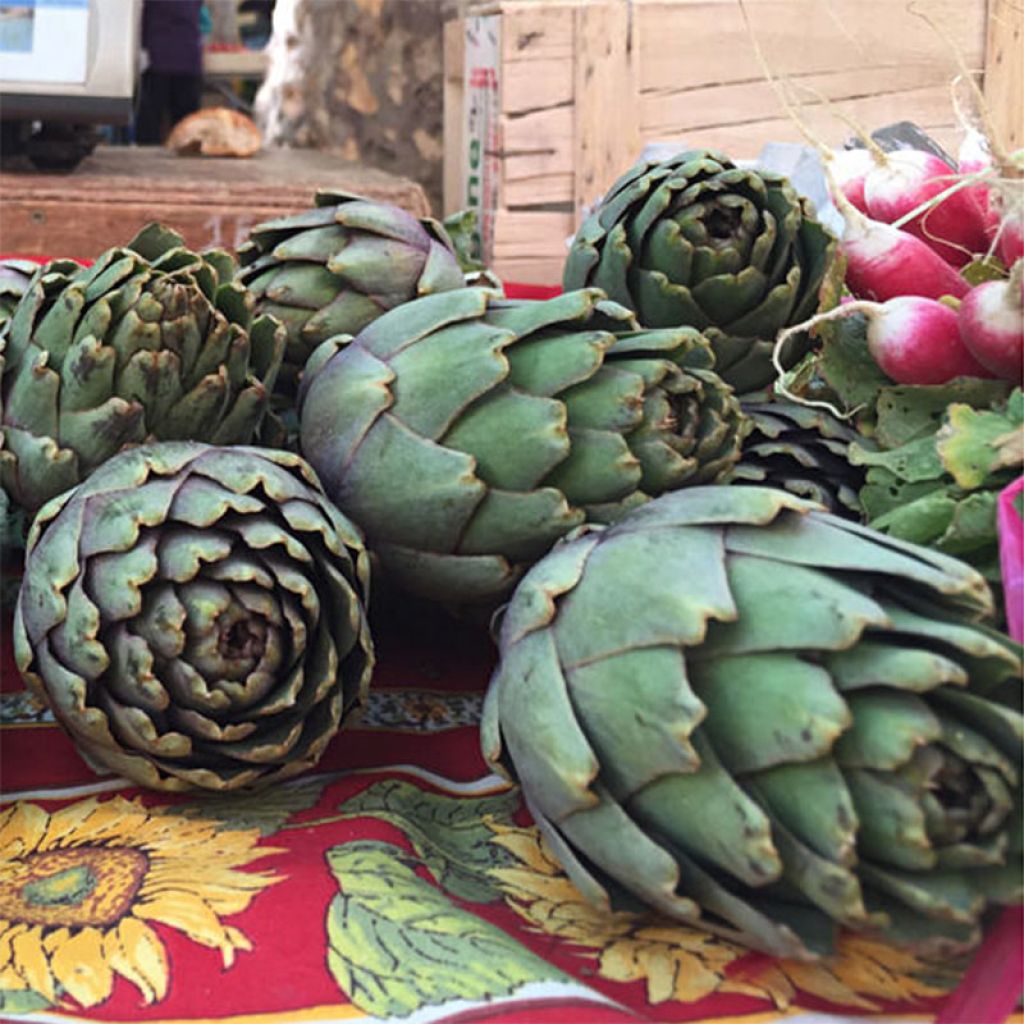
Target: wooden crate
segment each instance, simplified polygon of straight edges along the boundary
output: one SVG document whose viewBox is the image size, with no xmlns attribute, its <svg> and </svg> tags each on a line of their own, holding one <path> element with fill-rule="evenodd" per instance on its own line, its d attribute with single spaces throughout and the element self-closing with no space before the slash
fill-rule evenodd
<svg viewBox="0 0 1024 1024">
<path fill-rule="evenodd" d="M 1013 42 L 1013 21 L 1019 33 L 1019 5 L 1010 0 L 929 0 L 920 2 L 939 30 L 892 0 L 745 0 L 653 0 L 500 0 L 447 24 L 445 44 L 445 211 L 466 206 L 464 60 L 466 32 L 474 14 L 493 18 L 499 37 L 496 207 L 488 256 L 497 274 L 511 281 L 558 283 L 566 246 L 584 211 L 639 155 L 644 144 L 658 141 L 717 148 L 736 158 L 754 158 L 767 141 L 802 141 L 798 130 L 763 71 L 765 64 L 802 99 L 801 116 L 819 140 L 835 146 L 851 135 L 850 119 L 870 130 L 897 120 L 912 120 L 955 151 L 960 136 L 951 100 L 951 86 L 958 69 L 955 47 L 967 68 L 984 68 L 987 30 L 989 52 L 1002 52 L 989 99 L 1010 144 L 1021 118 L 1019 36 Z"/>
<path fill-rule="evenodd" d="M 93 258 L 106 248 L 126 242 L 143 225 L 157 219 L 178 231 L 192 248 L 238 246 L 256 223 L 309 208 L 317 188 L 355 192 L 403 207 L 419 217 L 430 213 L 423 187 L 407 179 L 344 161 L 334 153 L 297 149 L 266 150 L 249 159 L 182 157 L 158 147 L 100 147 L 73 172 L 57 174 L 5 171 L 0 174 L 0 253 Z"/>
</svg>

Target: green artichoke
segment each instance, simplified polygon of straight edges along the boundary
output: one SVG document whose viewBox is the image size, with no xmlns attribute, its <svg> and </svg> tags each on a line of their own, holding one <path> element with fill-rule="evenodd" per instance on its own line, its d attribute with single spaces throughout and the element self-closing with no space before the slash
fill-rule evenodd
<svg viewBox="0 0 1024 1024">
<path fill-rule="evenodd" d="M 619 179 L 576 233 L 564 270 L 565 289 L 600 286 L 612 299 L 634 310 L 641 324 L 648 327 L 692 326 L 704 332 L 716 350 L 716 371 L 740 394 L 764 387 L 776 377 L 770 357 L 779 329 L 806 320 L 818 307 L 820 289 L 836 250 L 836 239 L 815 218 L 811 203 L 797 194 L 784 177 L 773 172 L 739 169 L 720 153 L 692 149 L 664 162 L 641 162 Z M 809 338 L 793 339 L 782 356 L 788 368 L 808 350 Z"/>
<path fill-rule="evenodd" d="M 375 659 L 365 611 L 370 565 L 359 532 L 325 498 L 314 473 L 298 455 L 266 449 L 165 442 L 130 449 L 112 458 L 79 487 L 52 500 L 39 513 L 30 532 L 25 575 L 15 612 L 13 639 L 17 664 L 29 686 L 45 699 L 88 761 L 150 787 L 173 791 L 187 788 L 232 789 L 283 780 L 315 765 L 346 715 L 365 697 Z"/>
<path fill-rule="evenodd" d="M 850 461 L 850 444 L 865 441 L 859 433 L 823 408 L 805 406 L 794 402 L 744 399 L 740 404 L 752 427 L 745 440 L 740 460 L 734 469 L 729 482 L 766 484 L 818 502 L 832 513 L 860 520 L 863 512 L 858 492 L 865 482 L 865 470 Z"/>
<path fill-rule="evenodd" d="M 309 356 L 322 341 L 337 334 L 354 334 L 387 310 L 418 297 L 463 287 L 464 279 L 453 241 L 440 223 L 431 219 L 419 219 L 395 206 L 344 193 L 323 191 L 316 194 L 314 209 L 257 225 L 239 251 L 240 266 L 239 279 L 255 294 L 258 310 L 278 317 L 286 325 L 288 341 L 278 387 L 284 399 L 293 399 L 299 376 Z"/>
<path fill-rule="evenodd" d="M 692 328 L 639 331 L 631 315 L 594 288 L 543 301 L 503 302 L 487 289 L 466 289 L 414 301 L 386 314 L 338 351 L 326 342 L 310 360 L 301 398 L 301 446 L 333 500 L 366 531 L 368 543 L 391 578 L 406 590 L 453 605 L 492 604 L 506 595 L 523 570 L 584 519 L 608 521 L 663 490 L 719 479 L 738 458 L 743 420 L 731 391 L 712 370 L 713 356 L 708 343 Z"/>
<path fill-rule="evenodd" d="M 40 269 L 40 264 L 34 261 L 14 258 L 0 260 L 0 322 L 7 319 L 12 315 L 35 273 Z M 70 264 L 71 267 L 77 269 L 78 264 Z"/>
<path fill-rule="evenodd" d="M 559 546 L 522 578 L 500 627 L 500 660 L 486 697 L 482 735 L 484 754 L 494 767 L 518 779 L 536 821 L 581 892 L 598 905 L 629 898 L 772 954 L 804 958 L 831 953 L 840 926 L 937 954 L 960 952 L 976 942 L 985 905 L 1021 900 L 1021 647 L 985 624 L 992 597 L 982 577 L 963 563 L 827 514 L 795 496 L 764 487 L 691 488 L 658 498 L 611 527 L 583 532 Z"/>
<path fill-rule="evenodd" d="M 199 439 L 221 445 L 250 442 L 265 412 L 284 349 L 283 328 L 270 317 L 252 318 L 253 300 L 233 278 L 234 263 L 226 253 L 195 254 L 185 248 L 180 236 L 154 223 L 123 248 L 108 249 L 89 269 L 54 264 L 35 277 L 13 316 L 0 327 L 0 359 L 5 361 L 0 389 L 0 482 L 14 503 L 33 515 L 48 499 L 72 487 L 125 446 L 155 440 Z"/>
</svg>

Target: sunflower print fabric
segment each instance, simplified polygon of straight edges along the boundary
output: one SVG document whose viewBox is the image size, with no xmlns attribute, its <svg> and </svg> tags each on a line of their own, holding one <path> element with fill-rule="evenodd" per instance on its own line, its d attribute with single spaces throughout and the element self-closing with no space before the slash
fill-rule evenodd
<svg viewBox="0 0 1024 1024">
<path fill-rule="evenodd" d="M 465 1016 L 478 1024 L 605 1024 L 613 1022 L 770 1021 L 932 1020 L 965 965 L 940 965 L 852 936 L 832 962 L 816 964 L 771 960 L 708 934 L 646 915 L 599 912 L 581 899 L 532 823 L 515 790 L 487 772 L 479 754 L 477 728 L 493 650 L 483 629 L 428 622 L 398 645 L 385 636 L 369 707 L 312 773 L 257 795 L 173 796 L 141 791 L 85 765 L 49 715 L 26 693 L 14 669 L 5 632 L 0 659 L 0 1020 L 266 1024 L 337 1021 L 442 1022 Z"/>
<path fill-rule="evenodd" d="M 0 940 L 4 948 L 0 989 L 33 991 L 53 1003 L 63 991 L 83 1007 L 92 1007 L 109 999 L 117 975 L 136 986 L 146 1004 L 165 998 L 169 983 L 167 949 L 153 925 L 158 923 L 181 932 L 194 942 L 218 950 L 225 968 L 232 966 L 237 951 L 252 949 L 243 933 L 220 919 L 244 911 L 258 892 L 279 879 L 268 872 L 242 872 L 239 868 L 279 850 L 256 848 L 257 830 L 220 831 L 209 821 L 187 819 L 145 809 L 138 801 L 115 796 L 107 800 L 85 799 L 48 813 L 35 803 L 23 800 L 9 805 L 0 818 Z"/>
</svg>

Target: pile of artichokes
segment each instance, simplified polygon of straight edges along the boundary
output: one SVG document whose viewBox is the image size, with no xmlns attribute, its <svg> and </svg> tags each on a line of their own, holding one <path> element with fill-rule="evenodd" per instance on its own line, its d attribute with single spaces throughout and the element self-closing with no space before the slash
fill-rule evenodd
<svg viewBox="0 0 1024 1024">
<path fill-rule="evenodd" d="M 191 252 L 174 232 L 154 224 L 86 269 L 67 262 L 0 265 L 0 496 L 9 558 L 13 523 L 32 521 L 15 613 L 16 663 L 93 765 L 159 789 L 263 786 L 311 768 L 366 695 L 374 665 L 369 575 L 460 612 L 500 612 L 499 659 L 486 699 L 482 747 L 493 766 L 518 782 L 537 823 L 582 893 L 601 906 L 641 904 L 774 954 L 807 958 L 831 952 L 840 927 L 946 954 L 974 944 L 987 905 L 1021 899 L 1021 648 L 991 626 L 988 584 L 962 562 L 859 526 L 859 471 L 846 456 L 857 433 L 819 410 L 771 399 L 776 334 L 814 312 L 827 291 L 836 242 L 786 180 L 702 150 L 629 170 L 581 226 L 566 260 L 563 295 L 544 301 L 510 301 L 443 225 L 354 195 L 321 192 L 310 210 L 257 226 L 239 256 Z M 802 337 L 781 358 L 789 366 L 811 342 Z"/>
</svg>

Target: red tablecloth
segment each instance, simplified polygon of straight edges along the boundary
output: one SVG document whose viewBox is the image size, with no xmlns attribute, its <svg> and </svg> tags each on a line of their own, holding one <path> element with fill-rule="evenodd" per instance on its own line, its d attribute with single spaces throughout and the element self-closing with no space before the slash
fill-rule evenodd
<svg viewBox="0 0 1024 1024">
<path fill-rule="evenodd" d="M 189 1021 L 230 1019 L 235 1024 L 371 1019 L 579 1024 L 619 1021 L 799 1020 L 804 1010 L 931 1019 L 943 995 L 928 964 L 877 943 L 848 938 L 835 962 L 818 966 L 770 960 L 698 931 L 653 919 L 600 915 L 580 900 L 525 815 L 516 792 L 488 773 L 477 747 L 477 721 L 493 655 L 484 631 L 428 616 L 417 623 L 390 621 L 379 637 L 381 657 L 372 699 L 362 720 L 338 735 L 315 773 L 260 796 L 174 797 L 144 792 L 88 770 L 64 734 L 23 690 L 4 637 L 0 707 L 0 768 L 5 802 L 0 811 L 0 1011 L 30 1011 L 27 1019 Z"/>
</svg>

